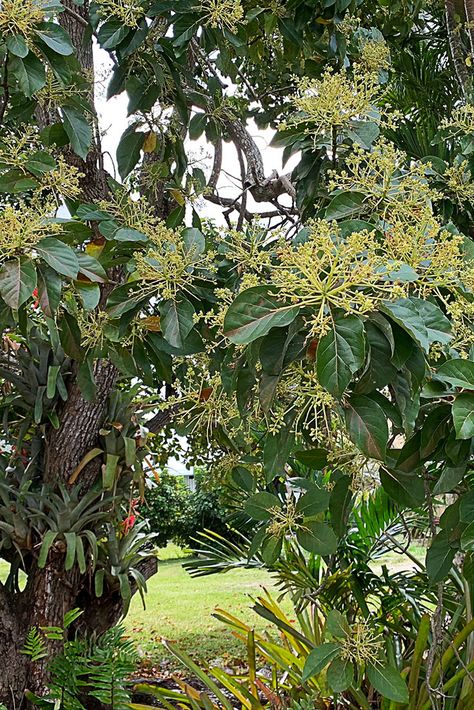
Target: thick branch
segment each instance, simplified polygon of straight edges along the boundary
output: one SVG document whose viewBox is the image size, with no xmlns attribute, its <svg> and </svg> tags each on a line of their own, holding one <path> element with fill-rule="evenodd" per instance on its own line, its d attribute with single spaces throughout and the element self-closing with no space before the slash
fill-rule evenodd
<svg viewBox="0 0 474 710">
<path fill-rule="evenodd" d="M 455 0 L 445 0 L 445 14 L 449 46 L 454 68 L 463 93 L 466 95 L 469 78 L 459 34 L 459 27 L 455 15 L 456 11 Z"/>
</svg>

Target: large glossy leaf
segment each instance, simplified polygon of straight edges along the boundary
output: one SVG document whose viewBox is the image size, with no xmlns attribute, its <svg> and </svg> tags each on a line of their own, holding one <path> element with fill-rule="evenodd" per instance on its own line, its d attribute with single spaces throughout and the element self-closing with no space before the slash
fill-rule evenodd
<svg viewBox="0 0 474 710">
<path fill-rule="evenodd" d="M 18 34 L 14 35 L 7 35 L 6 40 L 5 40 L 8 51 L 12 54 L 18 57 L 23 58 L 27 56 L 29 50 L 26 42 L 23 36 Z"/>
<path fill-rule="evenodd" d="M 7 262 L 6 262 L 0 271 L 0 294 L 9 307 L 16 310 L 31 297 L 37 284 L 37 279 L 35 266 L 33 262 L 25 257 L 19 257 Z"/>
<path fill-rule="evenodd" d="M 470 389 L 474 389 L 474 362 L 469 360 L 459 359 L 453 359 L 442 364 L 438 369 L 436 373 L 436 378 L 449 383 L 455 386 Z"/>
<path fill-rule="evenodd" d="M 72 248 L 55 238 L 51 237 L 47 237 L 39 242 L 36 249 L 40 257 L 52 268 L 58 273 L 72 278 L 76 278 L 79 270 L 79 263 L 76 254 Z"/>
<path fill-rule="evenodd" d="M 292 322 L 298 314 L 299 310 L 298 306 L 281 304 L 278 300 L 276 289 L 270 286 L 255 286 L 240 293 L 227 311 L 224 322 L 224 334 L 233 342 L 239 344 L 247 344 L 268 333 L 271 328 L 285 326 Z"/>
<path fill-rule="evenodd" d="M 380 471 L 380 481 L 383 488 L 390 497 L 401 506 L 405 507 L 416 508 L 423 504 L 425 497 L 425 492 L 422 477 L 395 470 L 383 468 Z"/>
<path fill-rule="evenodd" d="M 302 515 L 305 517 L 309 517 L 317 515 L 327 510 L 329 504 L 330 494 L 327 490 L 319 488 L 315 486 L 302 495 L 297 501 L 296 508 L 297 513 Z"/>
<path fill-rule="evenodd" d="M 349 434 L 352 440 L 364 454 L 371 458 L 382 460 L 385 458 L 386 449 L 388 438 L 388 428 L 386 416 L 382 408 L 373 400 L 369 397 L 364 395 L 354 395 L 348 400 L 345 411 L 346 423 Z"/>
<path fill-rule="evenodd" d="M 27 56 L 23 58 L 12 56 L 9 62 L 9 67 L 10 73 L 17 79 L 20 90 L 24 93 L 26 97 L 30 98 L 46 84 L 46 76 L 43 63 L 38 59 L 31 49 Z"/>
<path fill-rule="evenodd" d="M 407 685 L 397 669 L 388 665 L 374 665 L 370 664 L 367 668 L 367 675 L 369 680 L 374 687 L 384 698 L 400 703 L 408 703 L 409 697 Z"/>
<path fill-rule="evenodd" d="M 463 393 L 457 396 L 452 406 L 452 413 L 457 439 L 468 439 L 474 437 L 474 394 L 470 392 L 468 393 Z"/>
<path fill-rule="evenodd" d="M 313 648 L 307 658 L 303 669 L 302 678 L 302 682 L 304 682 L 313 676 L 315 676 L 322 672 L 327 665 L 336 657 L 341 653 L 341 645 L 337 643 L 329 642 Z"/>
<path fill-rule="evenodd" d="M 438 306 L 428 301 L 413 297 L 409 297 L 392 302 L 386 301 L 383 305 L 383 311 L 389 315 L 401 327 L 409 333 L 424 351 L 428 352 L 430 345 L 435 342 L 446 344 L 451 340 L 451 326 L 449 321 Z"/>
<path fill-rule="evenodd" d="M 342 692 L 352 685 L 354 678 L 354 668 L 353 663 L 349 660 L 337 657 L 332 660 L 327 671 L 327 682 L 332 691 L 338 693 Z"/>
<path fill-rule="evenodd" d="M 68 34 L 59 24 L 48 22 L 44 22 L 36 26 L 35 33 L 47 46 L 59 55 L 68 56 L 73 53 L 74 49 Z"/>
<path fill-rule="evenodd" d="M 272 516 L 271 510 L 274 508 L 281 508 L 281 504 L 278 498 L 274 495 L 266 491 L 262 491 L 249 497 L 245 503 L 245 512 L 251 517 L 256 520 L 265 521 L 270 520 Z"/>
<path fill-rule="evenodd" d="M 337 538 L 332 528 L 327 523 L 305 520 L 303 525 L 297 529 L 297 539 L 299 543 L 304 549 L 317 555 L 326 556 L 334 553 L 337 548 Z"/>
<path fill-rule="evenodd" d="M 326 220 L 332 220 L 345 219 L 355 214 L 359 214 L 362 210 L 362 206 L 365 196 L 362 192 L 341 192 L 333 198 L 326 209 L 325 216 Z"/>
<path fill-rule="evenodd" d="M 118 20 L 111 20 L 103 23 L 100 28 L 98 34 L 98 39 L 100 44 L 103 49 L 114 49 L 127 35 L 130 31 L 130 27 Z"/>
<path fill-rule="evenodd" d="M 52 318 L 58 307 L 60 302 L 62 287 L 62 281 L 55 270 L 45 264 L 39 263 L 37 269 L 37 277 L 38 299 L 41 309 L 46 316 Z"/>
<path fill-rule="evenodd" d="M 446 578 L 449 573 L 457 550 L 451 546 L 449 539 L 449 534 L 447 530 L 441 530 L 434 538 L 427 552 L 426 559 L 426 570 L 431 583 L 435 583 L 441 581 Z"/>
<path fill-rule="evenodd" d="M 127 129 L 123 134 L 118 145 L 116 153 L 118 170 L 122 179 L 126 178 L 138 163 L 145 138 L 145 133 L 141 132 L 136 132 L 132 129 Z"/>
<path fill-rule="evenodd" d="M 81 274 L 90 281 L 99 283 L 107 281 L 107 276 L 106 272 L 100 263 L 93 257 L 86 253 L 80 252 L 77 255 L 79 267 L 79 273 Z"/>
<path fill-rule="evenodd" d="M 357 317 L 350 315 L 346 317 L 338 317 L 333 321 L 331 329 L 320 341 L 317 348 L 316 363 L 317 374 L 321 385 L 337 398 L 341 397 L 351 380 L 353 375 L 363 364 L 365 356 L 365 339 L 363 322 Z"/>
<path fill-rule="evenodd" d="M 194 324 L 193 317 L 195 312 L 193 306 L 188 300 L 184 299 L 177 301 L 170 299 L 160 305 L 161 328 L 164 337 L 169 344 L 177 348 L 182 348 L 185 340 L 191 331 Z"/>
<path fill-rule="evenodd" d="M 92 130 L 86 118 L 78 109 L 71 107 L 62 107 L 63 119 L 63 124 L 72 148 L 76 154 L 85 160 L 92 142 Z"/>
</svg>

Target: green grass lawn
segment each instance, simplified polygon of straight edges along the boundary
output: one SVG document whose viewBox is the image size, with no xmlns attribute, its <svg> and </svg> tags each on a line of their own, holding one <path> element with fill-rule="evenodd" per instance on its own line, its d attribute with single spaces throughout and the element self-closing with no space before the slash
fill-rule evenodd
<svg viewBox="0 0 474 710">
<path fill-rule="evenodd" d="M 162 637 L 177 641 L 180 647 L 197 660 L 226 662 L 243 655 L 244 647 L 231 633 L 228 628 L 212 616 L 214 609 L 220 607 L 243 619 L 260 631 L 271 626 L 251 610 L 251 598 L 260 595 L 263 586 L 270 591 L 276 591 L 271 576 L 263 570 L 234 570 L 226 573 L 193 579 L 182 567 L 182 559 L 171 559 L 160 562 L 158 574 L 149 581 L 145 611 L 139 598 L 135 596 L 125 623 L 126 628 L 137 641 L 141 653 L 154 664 L 169 659 L 169 654 L 160 643 Z M 286 606 L 289 612 L 290 606 L 287 602 Z"/>
</svg>

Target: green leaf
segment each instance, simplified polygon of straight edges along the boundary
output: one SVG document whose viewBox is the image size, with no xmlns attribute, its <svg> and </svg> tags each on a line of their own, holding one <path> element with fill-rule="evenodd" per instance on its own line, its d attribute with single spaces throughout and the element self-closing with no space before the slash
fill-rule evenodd
<svg viewBox="0 0 474 710">
<path fill-rule="evenodd" d="M 0 272 L 0 294 L 9 307 L 16 310 L 31 297 L 37 284 L 37 277 L 34 263 L 26 257 L 22 256 L 5 263 Z"/>
<path fill-rule="evenodd" d="M 303 683 L 311 677 L 315 676 L 322 672 L 327 665 L 335 658 L 341 654 L 341 645 L 337 643 L 329 642 L 321 645 L 311 650 L 311 651 L 307 658 L 303 669 L 302 678 Z"/>
<path fill-rule="evenodd" d="M 452 413 L 457 439 L 469 439 L 474 437 L 474 393 L 462 393 L 457 396 L 452 406 Z"/>
<path fill-rule="evenodd" d="M 424 351 L 428 353 L 431 343 L 438 342 L 445 344 L 451 340 L 451 324 L 439 307 L 429 301 L 413 297 L 409 297 L 392 302 L 387 301 L 383 302 L 382 310 L 387 314 L 402 328 L 409 333 Z"/>
<path fill-rule="evenodd" d="M 169 299 L 160 305 L 160 320 L 163 336 L 170 345 L 177 348 L 182 348 L 185 340 L 193 328 L 194 324 L 193 316 L 195 312 L 193 306 L 186 298 L 179 301 Z"/>
<path fill-rule="evenodd" d="M 254 490 L 255 486 L 255 480 L 253 475 L 245 468 L 241 466 L 236 466 L 238 467 L 233 468 L 231 474 L 231 478 L 234 484 L 246 492 L 250 493 Z"/>
<path fill-rule="evenodd" d="M 74 532 L 67 532 L 63 534 L 66 541 L 67 549 L 66 551 L 65 568 L 66 571 L 72 569 L 75 561 L 76 555 L 76 541 L 77 537 Z"/>
<path fill-rule="evenodd" d="M 61 279 L 55 271 L 45 264 L 40 263 L 37 267 L 37 276 L 38 298 L 40 308 L 47 317 L 52 318 L 54 315 L 59 305 L 61 297 L 62 285 Z"/>
<path fill-rule="evenodd" d="M 268 333 L 272 327 L 281 327 L 289 324 L 298 316 L 299 306 L 282 305 L 275 296 L 276 288 L 269 286 L 257 286 L 248 289 L 239 294 L 227 311 L 224 321 L 224 334 L 233 342 L 237 344 L 247 344 Z"/>
<path fill-rule="evenodd" d="M 36 176 L 40 176 L 53 170 L 56 166 L 56 161 L 50 154 L 44 151 L 36 151 L 26 160 L 25 167 Z"/>
<path fill-rule="evenodd" d="M 436 378 L 449 383 L 455 386 L 470 389 L 474 389 L 474 362 L 462 359 L 454 359 L 446 362 L 441 365 L 436 373 Z"/>
<path fill-rule="evenodd" d="M 79 365 L 77 376 L 77 381 L 83 397 L 86 401 L 91 402 L 95 400 L 97 391 L 93 369 L 92 364 L 89 358 L 87 358 Z"/>
<path fill-rule="evenodd" d="M 197 257 L 205 252 L 206 245 L 204 236 L 200 230 L 194 227 L 189 227 L 182 230 L 181 235 L 187 251 L 193 254 Z"/>
<path fill-rule="evenodd" d="M 328 463 L 328 453 L 326 449 L 319 448 L 315 449 L 296 451 L 294 454 L 296 460 L 314 470 L 322 470 Z"/>
<path fill-rule="evenodd" d="M 320 489 L 315 486 L 302 495 L 297 501 L 296 508 L 297 513 L 303 515 L 305 518 L 317 515 L 327 510 L 329 505 L 330 494 L 328 490 Z"/>
<path fill-rule="evenodd" d="M 45 85 L 46 81 L 45 69 L 43 64 L 31 50 L 25 58 L 21 58 L 12 56 L 9 62 L 9 69 L 11 73 L 17 80 L 20 90 L 24 93 L 26 97 L 30 98 Z"/>
<path fill-rule="evenodd" d="M 388 438 L 388 426 L 384 411 L 375 401 L 364 395 L 354 395 L 348 400 L 345 412 L 346 424 L 350 436 L 352 440 L 364 454 L 371 458 L 382 460 L 385 458 L 386 449 Z"/>
<path fill-rule="evenodd" d="M 125 228 L 120 228 L 114 233 L 113 237 L 115 241 L 124 242 L 145 242 L 148 240 L 147 236 L 135 229 L 124 227 Z"/>
<path fill-rule="evenodd" d="M 78 361 L 82 361 L 85 354 L 81 346 L 81 332 L 75 318 L 65 311 L 64 311 L 59 322 L 59 333 L 62 346 L 66 354 L 70 357 Z"/>
<path fill-rule="evenodd" d="M 88 254 L 81 252 L 77 252 L 77 257 L 79 265 L 79 273 L 84 276 L 92 282 L 102 283 L 107 281 L 107 275 L 105 270 L 99 262 L 93 257 Z"/>
<path fill-rule="evenodd" d="M 58 534 L 58 533 L 52 530 L 47 530 L 43 538 L 43 539 L 38 558 L 38 568 L 44 568 L 46 564 L 50 548 L 53 544 Z"/>
<path fill-rule="evenodd" d="M 141 132 L 136 132 L 128 128 L 123 134 L 117 148 L 116 154 L 118 170 L 121 178 L 125 179 L 136 166 L 140 158 L 140 154 L 145 138 L 145 133 Z"/>
<path fill-rule="evenodd" d="M 466 472 L 466 465 L 457 467 L 445 466 L 442 471 L 440 476 L 432 492 L 437 495 L 450 492 L 461 482 Z"/>
<path fill-rule="evenodd" d="M 365 338 L 363 322 L 357 317 L 349 314 L 346 318 L 341 317 L 334 319 L 331 329 L 320 341 L 318 345 L 316 359 L 316 369 L 318 378 L 321 385 L 336 398 L 340 398 L 350 382 L 354 373 L 363 365 L 365 357 Z"/>
<path fill-rule="evenodd" d="M 352 481 L 350 476 L 344 475 L 340 475 L 335 484 L 330 496 L 329 508 L 332 527 L 340 538 L 344 533 L 346 529 L 350 512 L 352 508 L 354 497 L 351 488 Z"/>
<path fill-rule="evenodd" d="M 270 482 L 277 476 L 282 475 L 287 460 L 294 441 L 294 435 L 291 428 L 291 423 L 287 417 L 285 423 L 286 425 L 281 427 L 277 433 L 267 433 L 265 440 L 263 455 L 263 459 L 266 481 Z"/>
<path fill-rule="evenodd" d="M 365 197 L 363 193 L 351 191 L 346 192 L 341 192 L 333 198 L 327 207 L 325 213 L 325 220 L 333 220 L 344 219 L 353 215 L 358 214 L 362 211 L 362 207 Z"/>
<path fill-rule="evenodd" d="M 41 258 L 52 268 L 58 273 L 72 278 L 76 278 L 79 270 L 79 263 L 75 252 L 72 248 L 55 238 L 48 237 L 41 240 L 35 248 Z"/>
<path fill-rule="evenodd" d="M 334 693 L 339 693 L 344 691 L 354 683 L 354 668 L 353 664 L 350 660 L 338 658 L 333 659 L 328 668 L 326 678 L 329 686 Z"/>
<path fill-rule="evenodd" d="M 271 509 L 276 508 L 281 508 L 281 504 L 278 498 L 274 495 L 266 491 L 262 491 L 251 496 L 246 500 L 244 509 L 247 514 L 255 520 L 264 521 L 270 520 L 272 517 Z"/>
<path fill-rule="evenodd" d="M 22 35 L 8 35 L 6 39 L 6 45 L 9 52 L 14 55 L 21 58 L 25 58 L 29 51 L 27 43 Z"/>
<path fill-rule="evenodd" d="M 114 454 L 106 453 L 106 460 L 104 466 L 103 464 L 102 477 L 102 482 L 104 490 L 112 490 L 115 482 L 117 471 L 118 464 L 119 460 L 119 456 Z"/>
<path fill-rule="evenodd" d="M 462 531 L 461 538 L 460 542 L 462 551 L 471 552 L 474 550 L 474 520 Z"/>
<path fill-rule="evenodd" d="M 101 291 L 100 290 L 99 284 L 77 280 L 74 283 L 75 288 L 81 299 L 85 310 L 94 310 L 97 306 L 100 300 Z"/>
<path fill-rule="evenodd" d="M 326 620 L 326 632 L 328 632 L 332 635 L 338 638 L 344 638 L 350 634 L 350 627 L 345 616 L 342 613 L 335 609 L 329 611 Z"/>
<path fill-rule="evenodd" d="M 102 48 L 108 50 L 113 49 L 122 42 L 123 39 L 127 36 L 130 31 L 130 27 L 129 27 L 118 20 L 111 20 L 103 23 L 99 30 L 97 38 Z"/>
<path fill-rule="evenodd" d="M 59 24 L 48 22 L 43 22 L 35 27 L 34 32 L 45 44 L 58 54 L 64 56 L 68 56 L 73 53 L 74 49 L 68 34 Z"/>
<path fill-rule="evenodd" d="M 281 553 L 283 541 L 282 537 L 267 536 L 264 540 L 262 544 L 261 550 L 261 554 L 265 564 L 270 566 L 274 564 L 278 559 Z"/>
<path fill-rule="evenodd" d="M 450 571 L 457 550 L 451 546 L 449 539 L 449 532 L 446 530 L 441 530 L 434 538 L 426 554 L 426 572 L 431 583 L 439 582 L 446 578 Z"/>
<path fill-rule="evenodd" d="M 71 147 L 78 156 L 85 160 L 92 142 L 92 130 L 86 118 L 78 109 L 70 107 L 62 107 L 63 121 L 64 128 L 68 136 Z"/>
<path fill-rule="evenodd" d="M 384 698 L 400 703 L 409 703 L 409 697 L 407 685 L 397 669 L 391 666 L 368 665 L 367 670 L 367 675 L 370 682 L 373 686 Z"/>
<path fill-rule="evenodd" d="M 303 526 L 297 529 L 297 539 L 300 545 L 306 550 L 322 556 L 326 556 L 334 553 L 337 548 L 337 538 L 332 528 L 326 523 L 305 520 Z"/>
<path fill-rule="evenodd" d="M 379 473 L 381 485 L 388 495 L 401 506 L 407 507 L 416 508 L 422 505 L 425 499 L 425 493 L 423 481 L 421 477 L 396 470 L 381 468 Z"/>
</svg>

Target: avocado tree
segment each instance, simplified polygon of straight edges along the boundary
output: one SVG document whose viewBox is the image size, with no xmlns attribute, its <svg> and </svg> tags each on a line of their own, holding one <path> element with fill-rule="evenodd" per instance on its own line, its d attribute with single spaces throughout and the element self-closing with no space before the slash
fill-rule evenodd
<svg viewBox="0 0 474 710">
<path fill-rule="evenodd" d="M 0 462 L 0 555 L 10 570 L 0 589 L 0 701 L 19 704 L 25 688 L 41 694 L 48 680 L 47 658 L 34 661 L 22 650 L 31 627 L 61 626 L 66 611 L 83 609 L 74 630 L 82 635 L 108 629 L 126 610 L 131 597 L 157 568 L 143 525 L 132 525 L 138 500 L 144 496 L 144 472 L 176 446 L 172 431 L 186 434 L 193 458 L 212 462 L 225 480 L 245 491 L 247 515 L 261 523 L 254 544 L 270 563 L 280 555 L 284 535 L 295 534 L 304 548 L 327 558 L 334 550 L 341 530 L 325 518 L 326 507 L 338 508 L 342 526 L 348 494 L 368 466 L 376 466 L 386 492 L 403 506 L 431 505 L 432 488 L 464 494 L 431 547 L 429 566 L 433 583 L 446 575 L 459 548 L 469 552 L 472 540 L 468 478 L 473 430 L 471 162 L 474 129 L 470 69 L 473 9 L 404 3 L 295 0 L 289 3 L 230 0 L 4 0 L 0 9 L 0 308 L 3 338 L 0 359 L 2 431 Z M 113 62 L 107 96 L 128 95 L 128 117 L 114 159 L 118 174 L 107 172 L 95 97 L 94 51 L 100 48 Z M 297 456 L 331 476 L 332 494 L 318 489 L 305 511 L 282 505 L 277 493 Z M 284 161 L 295 155 L 293 171 L 266 170 L 255 129 L 271 131 Z M 195 157 L 190 140 L 204 140 L 212 153 L 210 164 Z M 224 228 L 204 218 L 206 201 L 222 209 Z M 48 653 L 54 654 L 60 642 L 48 640 Z M 230 197 L 224 179 L 237 186 Z"/>
</svg>

